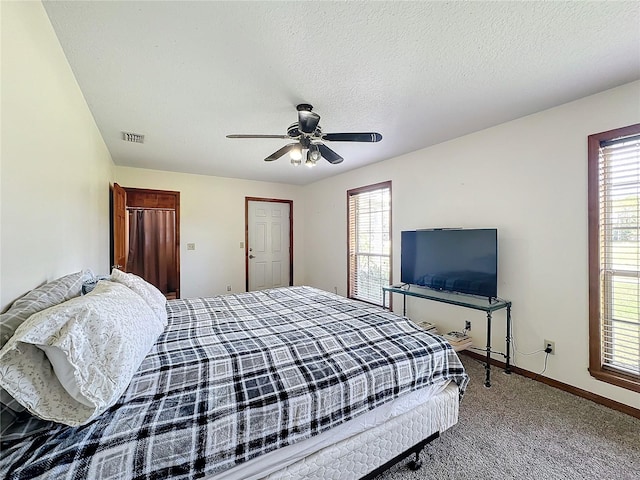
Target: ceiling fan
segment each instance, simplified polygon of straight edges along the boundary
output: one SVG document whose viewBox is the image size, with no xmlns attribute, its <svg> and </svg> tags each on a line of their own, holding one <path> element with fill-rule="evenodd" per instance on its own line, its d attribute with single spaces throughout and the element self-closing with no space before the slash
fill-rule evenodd
<svg viewBox="0 0 640 480">
<path fill-rule="evenodd" d="M 333 164 L 341 163 L 344 159 L 337 153 L 322 142 L 326 141 L 359 142 L 377 142 L 382 139 L 382 135 L 376 132 L 354 133 L 323 133 L 319 124 L 320 115 L 312 111 L 313 107 L 309 104 L 297 104 L 298 121 L 289 126 L 286 135 L 234 134 L 227 135 L 227 138 L 266 138 L 289 139 L 296 141 L 286 145 L 264 159 L 268 162 L 276 160 L 289 153 L 292 164 L 297 166 L 302 163 L 303 153 L 306 149 L 306 165 L 312 167 L 321 157 Z"/>
</svg>

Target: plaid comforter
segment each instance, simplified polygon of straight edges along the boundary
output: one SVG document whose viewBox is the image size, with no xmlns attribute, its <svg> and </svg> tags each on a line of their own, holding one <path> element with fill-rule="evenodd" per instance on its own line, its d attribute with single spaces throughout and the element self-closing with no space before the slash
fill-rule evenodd
<svg viewBox="0 0 640 480">
<path fill-rule="evenodd" d="M 272 290 L 207 298 L 168 301 L 169 323 L 117 404 L 88 425 L 74 428 L 53 424 L 43 433 L 2 445 L 0 473 L 1 478 L 110 479 L 136 479 L 197 478 L 217 473 L 278 448 L 313 436 L 408 392 L 447 378 L 458 384 L 462 395 L 468 379 L 458 358 L 446 341 L 420 330 L 415 324 L 384 310 L 309 287 L 292 287 Z"/>
</svg>

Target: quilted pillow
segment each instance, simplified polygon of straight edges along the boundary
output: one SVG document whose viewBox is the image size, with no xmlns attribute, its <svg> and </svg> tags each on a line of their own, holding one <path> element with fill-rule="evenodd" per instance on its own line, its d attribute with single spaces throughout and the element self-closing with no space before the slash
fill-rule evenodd
<svg viewBox="0 0 640 480">
<path fill-rule="evenodd" d="M 6 312 L 0 315 L 0 348 L 2 348 L 13 335 L 18 327 L 33 314 L 80 295 L 82 283 L 94 277 L 90 270 L 86 270 L 64 276 L 42 285 L 32 290 L 22 297 L 16 300 Z M 4 428 L 13 421 L 14 417 L 8 409 L 18 412 L 24 411 L 24 407 L 16 401 L 4 389 L 0 388 L 0 402 L 3 406 L 0 410 L 0 422 Z"/>
<path fill-rule="evenodd" d="M 80 295 L 83 282 L 93 278 L 93 274 L 89 269 L 79 272 L 67 275 L 47 283 L 36 288 L 14 302 L 8 310 L 8 311 L 0 315 L 0 349 L 4 346 L 14 333 L 19 326 L 33 314 L 50 307 L 59 304 L 72 298 Z"/>
<path fill-rule="evenodd" d="M 117 269 L 113 269 L 110 280 L 113 282 L 117 282 L 122 284 L 129 288 L 143 298 L 166 327 L 167 323 L 166 298 L 159 289 L 154 286 L 135 274 L 123 272 Z"/>
<path fill-rule="evenodd" d="M 40 418 L 73 426 L 86 424 L 115 403 L 127 387 L 136 371 L 164 328 L 163 324 L 140 296 L 124 286 L 110 281 L 101 281 L 92 292 L 35 314 L 22 324 L 0 352 L 0 385 L 5 389 L 32 414 Z M 53 352 L 54 368 L 47 354 Z M 56 369 L 61 372 L 60 378 L 56 374 Z"/>
</svg>

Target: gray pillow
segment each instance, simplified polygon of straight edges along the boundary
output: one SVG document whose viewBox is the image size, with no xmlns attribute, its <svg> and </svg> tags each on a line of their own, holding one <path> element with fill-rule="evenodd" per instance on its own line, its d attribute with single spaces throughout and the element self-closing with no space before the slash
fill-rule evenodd
<svg viewBox="0 0 640 480">
<path fill-rule="evenodd" d="M 95 275 L 89 270 L 86 270 L 64 276 L 36 288 L 14 302 L 6 312 L 0 315 L 0 348 L 2 348 L 13 335 L 18 327 L 32 315 L 53 306 L 80 295 L 83 282 L 91 279 Z M 6 408 L 18 412 L 23 411 L 24 407 L 12 398 L 4 389 L 0 389 L 0 402 L 5 408 L 0 409 L 0 422 L 4 425 L 12 419 L 5 416 Z"/>
<path fill-rule="evenodd" d="M 2 348 L 15 332 L 16 329 L 27 319 L 32 315 L 45 309 L 63 302 L 80 295 L 83 282 L 87 281 L 94 277 L 90 270 L 86 270 L 64 276 L 36 288 L 14 302 L 6 312 L 0 315 L 0 348 Z"/>
</svg>

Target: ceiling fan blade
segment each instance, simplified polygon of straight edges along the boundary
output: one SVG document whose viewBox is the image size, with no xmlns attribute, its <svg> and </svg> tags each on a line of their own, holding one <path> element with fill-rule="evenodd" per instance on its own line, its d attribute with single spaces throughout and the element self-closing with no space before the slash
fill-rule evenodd
<svg viewBox="0 0 640 480">
<path fill-rule="evenodd" d="M 278 159 L 289 152 L 291 149 L 298 145 L 298 143 L 291 143 L 281 148 L 264 159 L 264 160 L 268 162 L 277 160 Z"/>
<path fill-rule="evenodd" d="M 330 148 L 323 144 L 318 144 L 318 147 L 323 158 L 324 158 L 329 162 L 333 164 L 337 164 L 342 162 L 343 158 Z"/>
<path fill-rule="evenodd" d="M 226 138 L 267 138 L 282 139 L 286 139 L 290 138 L 289 136 L 285 135 L 272 135 L 250 134 L 229 134 L 231 135 L 226 135 Z"/>
<path fill-rule="evenodd" d="M 322 139 L 328 141 L 360 142 L 378 142 L 382 139 L 382 135 L 378 133 L 374 132 L 364 132 L 362 133 L 328 133 L 322 135 Z"/>
<path fill-rule="evenodd" d="M 316 129 L 320 120 L 320 116 L 314 112 L 307 110 L 298 110 L 298 118 L 299 130 L 305 134 L 309 134 L 313 133 Z"/>
</svg>

